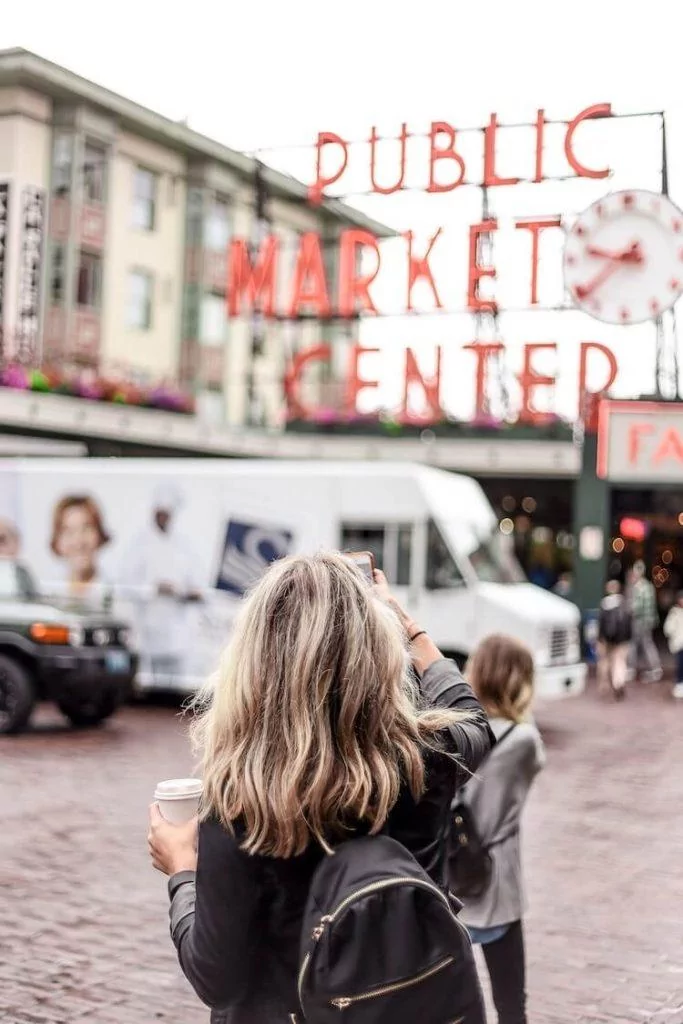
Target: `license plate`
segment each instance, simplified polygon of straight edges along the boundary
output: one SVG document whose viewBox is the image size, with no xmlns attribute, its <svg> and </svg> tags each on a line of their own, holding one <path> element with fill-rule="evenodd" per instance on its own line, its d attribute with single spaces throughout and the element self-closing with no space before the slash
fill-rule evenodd
<svg viewBox="0 0 683 1024">
<path fill-rule="evenodd" d="M 105 658 L 105 662 L 107 670 L 110 674 L 125 674 L 130 671 L 131 663 L 130 655 L 124 651 L 111 651 L 106 653 Z"/>
</svg>

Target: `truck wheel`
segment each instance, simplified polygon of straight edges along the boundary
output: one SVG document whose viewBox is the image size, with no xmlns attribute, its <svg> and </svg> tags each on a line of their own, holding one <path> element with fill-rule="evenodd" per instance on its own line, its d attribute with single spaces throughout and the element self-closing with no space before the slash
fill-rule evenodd
<svg viewBox="0 0 683 1024">
<path fill-rule="evenodd" d="M 24 667 L 12 658 L 5 655 L 0 655 L 0 734 L 13 734 L 21 732 L 29 721 L 35 702 L 35 693 L 31 679 Z"/>
<path fill-rule="evenodd" d="M 98 695 L 89 700 L 79 703 L 68 701 L 58 702 L 58 706 L 62 712 L 70 721 L 75 728 L 85 728 L 99 725 L 112 715 L 117 709 L 121 702 L 117 694 L 109 693 L 102 695 Z"/>
</svg>

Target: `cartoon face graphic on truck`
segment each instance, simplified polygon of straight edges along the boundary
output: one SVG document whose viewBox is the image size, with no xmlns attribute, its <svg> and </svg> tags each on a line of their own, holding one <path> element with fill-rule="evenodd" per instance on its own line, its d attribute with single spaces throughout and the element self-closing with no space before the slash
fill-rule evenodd
<svg viewBox="0 0 683 1024">
<path fill-rule="evenodd" d="M 221 563 L 216 584 L 217 589 L 225 591 L 241 597 L 260 577 L 272 562 L 290 553 L 293 540 L 293 533 L 286 529 L 230 520 L 227 527 Z"/>
</svg>

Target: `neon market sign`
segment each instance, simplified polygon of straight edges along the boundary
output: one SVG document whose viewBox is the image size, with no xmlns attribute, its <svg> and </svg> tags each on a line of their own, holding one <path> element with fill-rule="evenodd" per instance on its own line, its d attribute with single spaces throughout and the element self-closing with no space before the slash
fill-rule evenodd
<svg viewBox="0 0 683 1024">
<path fill-rule="evenodd" d="M 330 278 L 325 252 L 331 244 L 317 232 L 307 232 L 299 237 L 287 293 L 278 287 L 285 257 L 280 238 L 274 233 L 264 236 L 256 248 L 248 238 L 233 237 L 228 247 L 226 301 L 229 318 L 259 315 L 267 321 L 355 321 L 360 317 L 396 316 L 398 311 L 382 309 L 377 294 L 390 275 L 394 284 L 397 264 L 384 268 L 380 240 L 370 231 L 352 228 L 342 231 L 337 241 L 335 281 Z M 466 278 L 458 283 L 438 276 L 434 263 L 445 230 L 440 227 L 421 245 L 412 231 L 406 231 L 397 243 L 403 246 L 402 297 L 398 315 L 428 314 L 455 309 L 479 316 L 503 311 L 493 294 L 499 273 L 494 261 L 485 255 L 484 239 L 490 241 L 500 229 L 498 221 L 493 216 L 468 226 L 463 244 L 467 245 Z M 531 134 L 533 150 L 528 153 L 534 174 L 524 179 L 499 166 L 497 114 L 492 114 L 487 124 L 476 130 L 483 136 L 481 164 L 474 169 L 460 150 L 458 127 L 444 122 L 432 122 L 428 134 L 428 154 L 419 188 L 431 194 L 445 194 L 467 186 L 503 188 L 558 179 L 545 176 L 547 118 L 539 109 Z M 405 190 L 407 161 L 412 137 L 405 123 L 398 138 L 399 149 L 395 173 L 379 180 L 378 149 L 381 139 L 374 127 L 370 132 L 365 157 L 347 140 L 332 132 L 319 133 L 315 147 L 316 163 L 315 179 L 307 189 L 310 205 L 320 205 L 333 187 L 343 190 L 345 178 L 365 158 L 371 194 L 388 195 Z M 431 362 L 435 369 L 428 377 L 420 366 L 420 356 L 408 346 L 403 353 L 403 394 L 399 419 L 424 423 L 443 419 L 442 388 L 443 346 L 436 346 Z M 537 424 L 547 418 L 535 408 L 540 389 L 554 386 L 556 378 L 537 369 L 539 353 L 557 351 L 556 342 L 525 344 L 517 377 L 521 394 L 520 420 Z M 524 309 L 538 307 L 539 255 L 546 232 L 563 231 L 560 215 L 514 219 L 511 227 L 525 247 L 530 264 L 530 287 L 520 299 Z M 302 395 L 305 373 L 315 362 L 330 362 L 333 346 L 322 344 L 295 353 L 285 373 L 284 388 L 289 418 L 315 419 L 319 411 L 305 405 Z M 608 347 L 595 341 L 582 342 L 576 371 L 580 400 L 587 394 L 588 378 L 602 380 L 593 393 L 605 393 L 619 374 L 616 357 Z M 613 116 L 609 103 L 587 107 L 564 126 L 562 147 L 571 178 L 604 179 L 610 174 L 609 168 L 591 166 L 577 156 L 577 139 L 585 121 Z M 491 359 L 505 355 L 504 343 L 476 338 L 462 348 L 471 353 L 476 417 L 486 414 Z M 360 394 L 379 387 L 379 380 L 363 376 L 359 365 L 365 353 L 382 353 L 380 349 L 356 345 L 350 351 L 340 417 L 354 415 Z M 424 414 L 410 413 L 408 395 L 422 394 Z M 417 309 L 414 296 L 416 287 L 431 297 L 431 308 Z"/>
</svg>

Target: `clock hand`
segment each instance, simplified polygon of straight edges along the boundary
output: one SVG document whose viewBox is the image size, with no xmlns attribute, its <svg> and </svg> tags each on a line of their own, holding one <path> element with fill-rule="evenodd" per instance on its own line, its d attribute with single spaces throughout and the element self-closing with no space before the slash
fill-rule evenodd
<svg viewBox="0 0 683 1024">
<path fill-rule="evenodd" d="M 620 264 L 616 261 L 612 261 L 605 266 L 588 282 L 584 284 L 578 284 L 574 289 L 576 297 L 581 300 L 587 298 L 611 276 L 618 269 Z"/>
<path fill-rule="evenodd" d="M 629 263 L 638 264 L 643 262 L 643 254 L 639 241 L 634 241 L 632 244 L 619 252 L 611 252 L 595 246 L 587 246 L 586 251 L 588 255 L 620 263 Z"/>
</svg>

